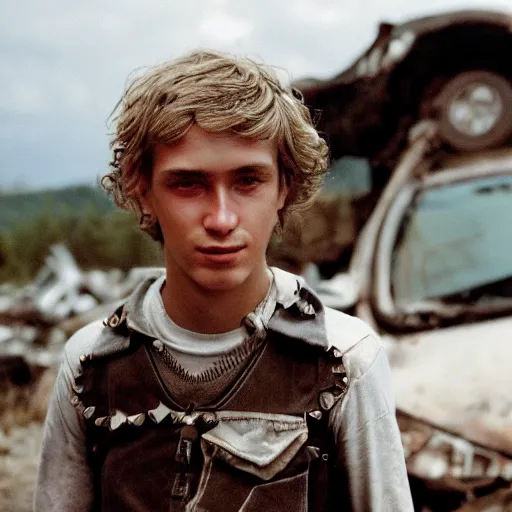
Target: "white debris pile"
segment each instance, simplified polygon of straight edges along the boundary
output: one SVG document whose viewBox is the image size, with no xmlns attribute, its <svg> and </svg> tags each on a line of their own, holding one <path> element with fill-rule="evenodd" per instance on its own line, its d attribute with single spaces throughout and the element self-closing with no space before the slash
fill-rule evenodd
<svg viewBox="0 0 512 512">
<path fill-rule="evenodd" d="M 36 277 L 23 291 L 17 302 L 23 307 L 30 307 L 35 310 L 50 322 L 57 322 L 71 316 L 80 314 L 91 310 L 102 303 L 115 301 L 129 294 L 142 278 L 155 272 L 153 268 L 141 269 L 133 269 L 126 274 L 118 269 L 108 271 L 96 270 L 85 272 L 80 269 L 70 252 L 62 245 L 55 245 L 46 259 L 45 264 Z"/>
<path fill-rule="evenodd" d="M 0 286 L 0 382 L 6 378 L 14 382 L 22 380 L 20 359 L 30 367 L 49 367 L 59 362 L 64 342 L 73 331 L 90 321 L 107 316 L 118 306 L 145 277 L 159 273 L 159 268 L 135 268 L 126 273 L 118 269 L 105 271 L 101 270 L 84 271 L 80 269 L 70 252 L 62 245 L 54 245 L 51 250 L 44 265 L 32 282 L 23 288 L 19 289 L 7 283 Z"/>
</svg>

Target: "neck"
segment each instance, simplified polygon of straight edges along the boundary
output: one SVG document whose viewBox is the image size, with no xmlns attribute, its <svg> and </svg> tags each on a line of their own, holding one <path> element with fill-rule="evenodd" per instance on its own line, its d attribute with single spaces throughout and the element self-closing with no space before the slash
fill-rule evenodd
<svg viewBox="0 0 512 512">
<path fill-rule="evenodd" d="M 181 280 L 167 274 L 166 282 L 161 292 L 164 306 L 168 315 L 176 324 L 185 329 L 199 333 L 213 334 L 231 331 L 240 327 L 243 318 L 257 307 L 267 294 L 270 283 L 270 278 L 265 266 L 261 271 L 253 274 L 243 284 L 234 289 L 226 291 L 216 291 L 206 290 L 188 279 Z"/>
</svg>

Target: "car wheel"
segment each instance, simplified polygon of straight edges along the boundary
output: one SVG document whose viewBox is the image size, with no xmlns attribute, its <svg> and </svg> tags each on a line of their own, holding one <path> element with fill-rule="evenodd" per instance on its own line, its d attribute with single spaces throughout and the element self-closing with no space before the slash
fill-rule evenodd
<svg viewBox="0 0 512 512">
<path fill-rule="evenodd" d="M 512 85 L 508 80 L 496 73 L 482 70 L 460 73 L 447 81 L 434 101 L 434 105 L 439 122 L 439 132 L 444 141 L 457 150 L 464 151 L 475 151 L 499 146 L 505 143 L 512 133 Z"/>
</svg>

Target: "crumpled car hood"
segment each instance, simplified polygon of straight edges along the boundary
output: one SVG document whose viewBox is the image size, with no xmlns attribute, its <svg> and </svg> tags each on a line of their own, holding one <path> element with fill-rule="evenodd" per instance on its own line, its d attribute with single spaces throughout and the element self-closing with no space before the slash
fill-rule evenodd
<svg viewBox="0 0 512 512">
<path fill-rule="evenodd" d="M 442 429 L 464 437 L 476 443 L 512 456 L 512 317 L 454 327 L 395 338 L 389 346 L 388 353 L 393 372 L 397 408 Z"/>
</svg>

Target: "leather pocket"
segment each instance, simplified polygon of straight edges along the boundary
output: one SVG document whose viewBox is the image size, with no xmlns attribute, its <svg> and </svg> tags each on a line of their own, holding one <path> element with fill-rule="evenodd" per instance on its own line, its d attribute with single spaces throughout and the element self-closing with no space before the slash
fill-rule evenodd
<svg viewBox="0 0 512 512">
<path fill-rule="evenodd" d="M 284 415 L 223 411 L 217 415 L 219 422 L 214 428 L 203 434 L 201 442 L 205 461 L 200 483 L 196 495 L 187 507 L 187 511 L 196 511 L 201 510 L 231 512 L 237 511 L 250 512 L 263 511 L 270 512 L 286 510 L 301 512 L 307 510 L 309 461 L 314 457 L 306 445 L 308 430 L 304 417 Z"/>
<path fill-rule="evenodd" d="M 219 418 L 219 422 L 217 426 L 202 436 L 203 443 L 209 444 L 216 448 L 213 452 L 213 456 L 226 462 L 237 469 L 250 473 L 264 480 L 270 480 L 286 467 L 296 455 L 308 438 L 308 430 L 304 418 L 285 415 L 238 413 L 230 413 L 226 411 Z"/>
</svg>

